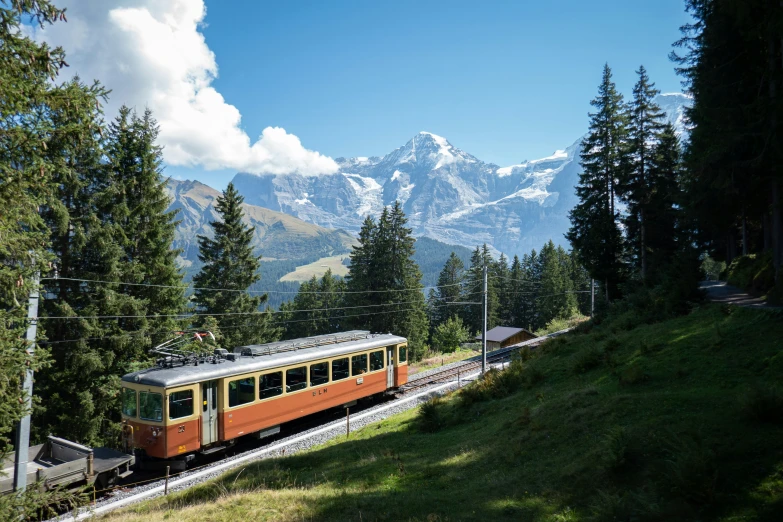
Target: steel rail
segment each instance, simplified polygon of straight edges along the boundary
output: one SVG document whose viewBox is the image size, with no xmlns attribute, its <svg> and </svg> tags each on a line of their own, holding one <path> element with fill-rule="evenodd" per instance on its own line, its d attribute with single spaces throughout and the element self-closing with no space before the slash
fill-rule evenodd
<svg viewBox="0 0 783 522">
<path fill-rule="evenodd" d="M 480 376 L 481 360 L 469 362 L 413 381 L 416 387 L 401 387 L 402 395 L 378 408 L 366 411 L 351 417 L 351 423 L 410 402 L 433 393 L 437 393 L 454 385 L 456 381 L 449 379 L 463 373 L 466 381 Z M 195 482 L 206 476 L 231 469 L 250 461 L 258 459 L 297 443 L 342 427 L 344 420 L 329 421 L 319 429 L 257 449 L 240 457 L 205 465 L 203 469 L 169 482 L 168 487 L 173 488 L 180 486 L 190 487 L 189 482 Z M 163 493 L 166 485 L 161 485 L 87 510 L 61 515 L 52 520 L 72 522 L 88 519 Z M 508 358 L 511 352 L 529 346 L 535 346 L 551 338 L 566 333 L 573 328 L 569 328 L 488 353 L 488 362 L 496 364 Z M 425 387 L 425 390 L 412 393 Z M 423 381 L 420 385 L 417 381 Z"/>
</svg>

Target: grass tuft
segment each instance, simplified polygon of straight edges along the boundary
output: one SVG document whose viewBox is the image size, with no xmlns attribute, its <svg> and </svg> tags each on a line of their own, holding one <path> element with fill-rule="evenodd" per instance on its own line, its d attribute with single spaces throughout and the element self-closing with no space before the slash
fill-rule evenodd
<svg viewBox="0 0 783 522">
<path fill-rule="evenodd" d="M 600 366 L 604 359 L 604 353 L 601 349 L 591 346 L 576 353 L 572 358 L 571 370 L 575 373 L 584 373 Z"/>
<path fill-rule="evenodd" d="M 420 429 L 424 432 L 433 433 L 439 431 L 445 424 L 444 418 L 445 400 L 439 395 L 435 395 L 422 404 L 419 410 L 419 421 Z"/>
</svg>

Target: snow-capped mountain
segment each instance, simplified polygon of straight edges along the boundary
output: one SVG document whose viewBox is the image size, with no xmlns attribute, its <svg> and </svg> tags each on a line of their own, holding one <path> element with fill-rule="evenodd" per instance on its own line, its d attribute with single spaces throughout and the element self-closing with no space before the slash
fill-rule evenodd
<svg viewBox="0 0 783 522">
<path fill-rule="evenodd" d="M 277 210 L 325 227 L 357 231 L 366 215 L 378 215 L 382 208 L 396 200 L 401 202 L 416 235 L 430 237 L 446 243 L 472 247 L 486 242 L 497 250 L 513 255 L 539 248 L 550 239 L 565 246 L 564 234 L 569 227 L 568 212 L 576 203 L 574 187 L 578 179 L 581 138 L 565 149 L 555 151 L 551 156 L 515 165 L 502 167 L 485 162 L 455 147 L 443 137 L 427 132 L 420 132 L 402 146 L 383 157 L 336 158 L 340 170 L 337 174 L 317 176 L 237 174 L 233 181 L 247 203 Z M 657 100 L 671 122 L 684 132 L 684 109 L 691 101 L 683 94 L 663 94 Z"/>
</svg>

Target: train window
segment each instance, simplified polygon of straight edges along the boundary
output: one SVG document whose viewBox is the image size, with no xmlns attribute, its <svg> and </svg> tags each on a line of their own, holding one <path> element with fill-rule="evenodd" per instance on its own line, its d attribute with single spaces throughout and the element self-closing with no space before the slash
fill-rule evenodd
<svg viewBox="0 0 783 522">
<path fill-rule="evenodd" d="M 283 380 L 282 371 L 270 373 L 261 376 L 259 379 L 259 399 L 263 399 L 283 394 Z"/>
<path fill-rule="evenodd" d="M 132 389 L 127 388 L 123 388 L 122 395 L 122 413 L 129 417 L 136 417 L 137 411 L 137 404 L 136 391 Z"/>
<path fill-rule="evenodd" d="M 378 351 L 370 353 L 370 371 L 374 371 L 379 370 L 384 368 L 384 352 L 382 351 Z"/>
<path fill-rule="evenodd" d="M 289 392 L 300 390 L 307 387 L 307 366 L 301 366 L 303 367 L 293 368 L 286 371 L 286 391 Z"/>
<path fill-rule="evenodd" d="M 360 375 L 367 372 L 367 354 L 361 354 L 352 356 L 352 376 Z"/>
<path fill-rule="evenodd" d="M 329 380 L 328 371 L 329 366 L 327 362 L 323 362 L 310 365 L 310 386 L 315 386 L 328 383 Z"/>
<path fill-rule="evenodd" d="M 402 345 L 399 349 L 399 361 L 400 363 L 408 361 L 407 360 L 407 347 Z"/>
<path fill-rule="evenodd" d="M 193 414 L 193 390 L 181 390 L 183 391 L 174 392 L 169 395 L 169 418 L 172 419 L 187 417 Z"/>
<path fill-rule="evenodd" d="M 349 377 L 349 361 L 348 357 L 332 360 L 332 381 L 340 380 Z"/>
<path fill-rule="evenodd" d="M 247 377 L 247 378 L 230 381 L 228 385 L 228 397 L 229 407 L 237 406 L 249 403 L 255 400 L 255 377 Z"/>
<path fill-rule="evenodd" d="M 162 421 L 162 395 L 159 393 L 141 391 L 139 394 L 139 416 L 142 420 L 157 421 Z"/>
</svg>

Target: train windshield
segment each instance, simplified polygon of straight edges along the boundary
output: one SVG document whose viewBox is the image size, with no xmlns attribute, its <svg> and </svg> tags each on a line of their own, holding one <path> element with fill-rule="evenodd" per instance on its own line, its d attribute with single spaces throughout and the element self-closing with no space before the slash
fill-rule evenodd
<svg viewBox="0 0 783 522">
<path fill-rule="evenodd" d="M 141 391 L 139 394 L 139 416 L 142 420 L 157 421 L 162 421 L 163 416 L 162 411 L 163 402 L 161 393 Z"/>
</svg>

